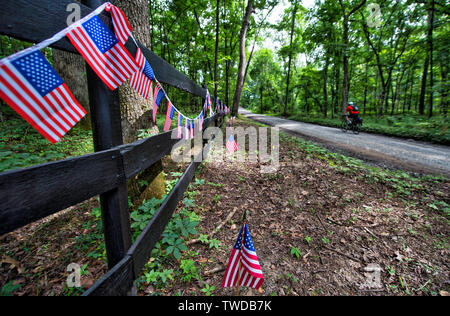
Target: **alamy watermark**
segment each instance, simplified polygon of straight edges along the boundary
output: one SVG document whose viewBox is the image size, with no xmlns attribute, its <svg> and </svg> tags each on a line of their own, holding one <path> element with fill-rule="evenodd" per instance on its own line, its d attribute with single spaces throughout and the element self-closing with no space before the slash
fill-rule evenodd
<svg viewBox="0 0 450 316">
<path fill-rule="evenodd" d="M 66 271 L 70 272 L 67 278 L 66 283 L 68 288 L 75 288 L 73 287 L 80 288 L 81 286 L 81 266 L 76 263 L 72 263 L 67 266 Z"/>
<path fill-rule="evenodd" d="M 364 268 L 366 280 L 360 287 L 361 290 L 375 290 L 380 289 L 382 288 L 381 275 L 382 268 L 377 264 L 370 264 Z"/>
<path fill-rule="evenodd" d="M 366 11 L 370 14 L 369 15 L 366 20 L 367 25 L 370 27 L 377 27 L 381 26 L 382 22 L 382 17 L 381 12 L 380 5 L 376 3 L 371 3 L 366 7 Z"/>
<path fill-rule="evenodd" d="M 225 134 L 219 127 L 209 127 L 202 133 L 199 131 L 192 142 L 182 139 L 172 149 L 171 157 L 174 162 L 200 162 L 205 161 L 213 163 L 219 163 L 229 161 L 241 163 L 247 162 L 252 163 L 259 163 L 261 173 L 276 173 L 279 168 L 279 128 L 256 127 L 244 127 L 227 128 Z M 226 142 L 232 133 L 238 145 L 238 150 L 232 153 L 228 152 L 225 147 Z M 172 139 L 177 139 L 177 132 L 175 129 L 172 134 Z M 203 146 L 206 141 L 210 141 L 208 145 Z"/>
</svg>

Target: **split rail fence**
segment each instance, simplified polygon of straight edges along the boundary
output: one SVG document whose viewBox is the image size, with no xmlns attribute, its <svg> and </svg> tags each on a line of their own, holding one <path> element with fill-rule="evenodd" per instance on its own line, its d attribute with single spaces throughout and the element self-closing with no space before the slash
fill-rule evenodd
<svg viewBox="0 0 450 316">
<path fill-rule="evenodd" d="M 112 92 L 96 75 L 86 63 L 89 99 L 95 153 L 9 172 L 0 173 L 0 236 L 100 194 L 105 242 L 109 271 L 88 290 L 83 295 L 127 295 L 132 287 L 134 282 L 148 260 L 155 244 L 159 239 L 177 205 L 191 181 L 200 162 L 192 162 L 139 237 L 132 244 L 126 182 L 171 153 L 173 146 L 180 140 L 172 139 L 170 131 L 129 144 L 123 145 L 119 99 L 117 90 Z M 67 7 L 74 0 L 0 0 L 0 34 L 30 42 L 37 43 L 51 36 L 66 27 Z M 201 87 L 144 46 L 138 43 L 141 50 L 151 65 L 160 82 L 205 99 L 207 90 Z M 82 18 L 104 2 L 100 0 L 84 0 L 80 4 Z M 51 46 L 71 53 L 78 54 L 77 50 L 64 38 Z M 213 124 L 223 124 L 223 118 L 217 114 L 203 122 L 204 129 Z M 136 45 L 129 40 L 125 46 L 133 57 L 136 53 Z M 109 14 L 103 13 L 99 16 L 111 29 L 112 23 Z"/>
</svg>

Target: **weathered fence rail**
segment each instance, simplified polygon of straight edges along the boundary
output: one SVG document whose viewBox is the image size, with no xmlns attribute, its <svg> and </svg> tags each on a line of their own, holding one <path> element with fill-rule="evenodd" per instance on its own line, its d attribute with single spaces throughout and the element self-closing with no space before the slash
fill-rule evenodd
<svg viewBox="0 0 450 316">
<path fill-rule="evenodd" d="M 126 295 L 150 256 L 151 251 L 160 237 L 172 214 L 192 179 L 200 162 L 192 162 L 137 240 L 131 244 L 128 202 L 126 187 L 126 181 L 148 168 L 170 153 L 178 140 L 171 137 L 171 131 L 129 144 L 123 145 L 120 121 L 121 123 L 117 91 L 111 93 L 86 64 L 93 130 L 95 153 L 0 174 L 0 235 L 4 234 L 77 204 L 97 195 L 101 198 L 102 213 L 109 272 L 83 295 Z M 0 0 L 0 34 L 6 35 L 30 42 L 39 42 L 49 37 L 66 27 L 67 5 L 73 2 L 69 0 Z M 207 91 L 142 45 L 137 43 L 152 66 L 159 81 L 204 99 Z M 82 18 L 104 2 L 99 0 L 84 0 L 80 5 Z M 55 43 L 52 47 L 78 54 L 66 38 Z M 217 114 L 204 122 L 204 129 L 213 123 L 218 124 L 222 118 Z M 129 40 L 125 46 L 134 57 L 137 47 Z M 111 27 L 112 23 L 108 14 L 101 14 L 101 18 Z"/>
</svg>

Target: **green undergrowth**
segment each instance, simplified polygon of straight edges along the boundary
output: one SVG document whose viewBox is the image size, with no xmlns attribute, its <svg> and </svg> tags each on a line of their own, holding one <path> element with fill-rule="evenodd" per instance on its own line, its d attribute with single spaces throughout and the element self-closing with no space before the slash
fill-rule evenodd
<svg viewBox="0 0 450 316">
<path fill-rule="evenodd" d="M 443 176 L 423 175 L 416 175 L 400 170 L 393 170 L 370 165 L 361 160 L 338 153 L 332 152 L 309 141 L 288 135 L 284 133 L 280 133 L 281 142 L 288 141 L 294 143 L 303 151 L 307 154 L 306 159 L 316 158 L 327 162 L 329 166 L 338 172 L 363 183 L 376 184 L 383 184 L 389 188 L 386 194 L 388 198 L 396 196 L 409 201 L 409 203 L 414 203 L 417 197 L 421 196 L 423 200 L 430 209 L 450 219 L 450 206 L 443 200 L 427 199 L 434 185 L 448 180 Z M 434 192 L 439 196 L 444 196 L 443 192 Z"/>
<path fill-rule="evenodd" d="M 60 142 L 52 144 L 40 134 L 24 120 L 20 118 L 12 118 L 0 123 L 0 172 L 12 170 L 50 162 L 91 153 L 94 151 L 93 147 L 92 132 L 76 126 L 66 134 Z"/>
<path fill-rule="evenodd" d="M 206 184 L 204 180 L 195 179 L 188 187 L 178 207 L 174 212 L 159 240 L 153 249 L 149 260 L 136 282 L 139 291 L 146 291 L 147 287 L 152 289 L 150 295 L 160 295 L 176 281 L 189 282 L 200 279 L 200 270 L 201 266 L 196 259 L 198 254 L 194 251 L 189 251 L 186 242 L 195 238 L 207 246 L 218 248 L 221 243 L 215 239 L 209 239 L 207 235 L 200 234 L 197 230 L 202 218 L 200 213 L 202 208 L 195 203 L 195 197 L 198 193 L 197 188 Z M 130 210 L 130 218 L 133 242 L 143 231 L 177 183 L 183 174 L 179 172 L 171 172 L 165 175 L 166 181 L 166 194 L 160 199 L 153 198 L 149 200 L 144 200 L 141 205 L 136 206 L 129 202 Z M 90 218 L 86 224 L 86 228 L 90 228 L 89 232 L 78 237 L 76 241 L 77 249 L 86 253 L 89 258 L 106 262 L 105 246 L 103 241 L 101 215 L 100 208 L 94 208 L 90 214 Z M 214 289 L 205 288 L 204 295 L 212 295 Z"/>
</svg>

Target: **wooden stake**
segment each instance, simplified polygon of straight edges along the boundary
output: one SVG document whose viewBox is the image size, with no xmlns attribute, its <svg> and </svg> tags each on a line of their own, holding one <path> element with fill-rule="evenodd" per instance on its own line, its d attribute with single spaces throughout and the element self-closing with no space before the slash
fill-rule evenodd
<svg viewBox="0 0 450 316">
<path fill-rule="evenodd" d="M 237 287 L 236 292 L 236 296 L 239 296 L 240 287 L 241 269 L 242 263 L 241 258 L 241 254 L 240 255 L 238 272 Z M 243 220 L 242 229 L 242 234 L 241 247 L 241 251 L 242 253 L 242 248 L 244 243 L 245 233 L 245 228 L 247 212 L 248 211 L 244 210 Z"/>
</svg>

